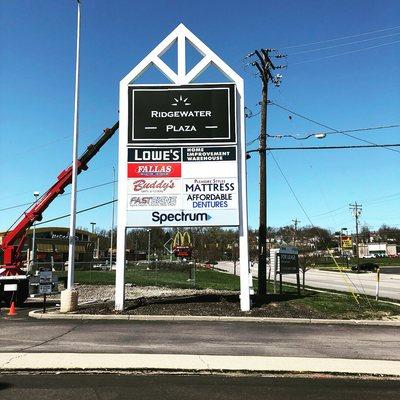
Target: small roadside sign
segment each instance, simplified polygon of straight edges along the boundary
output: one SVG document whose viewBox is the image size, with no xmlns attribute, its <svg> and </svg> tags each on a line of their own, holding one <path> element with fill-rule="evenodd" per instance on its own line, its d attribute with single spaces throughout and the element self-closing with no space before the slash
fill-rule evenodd
<svg viewBox="0 0 400 400">
<path fill-rule="evenodd" d="M 48 270 L 42 270 L 40 271 L 39 272 L 39 284 L 42 285 L 47 284 L 51 284 L 52 282 L 52 271 Z"/>
<path fill-rule="evenodd" d="M 39 284 L 39 294 L 51 294 L 52 292 L 52 284 Z"/>
<path fill-rule="evenodd" d="M 350 236 L 342 236 L 341 239 L 341 245 L 342 249 L 351 249 L 353 248 L 353 244 L 352 237 Z"/>
<path fill-rule="evenodd" d="M 280 288 L 279 292 L 282 293 L 282 275 L 287 274 L 296 274 L 297 288 L 298 294 L 300 294 L 300 283 L 299 268 L 298 249 L 290 246 L 283 246 L 278 249 L 271 249 L 271 256 L 273 259 L 272 263 L 274 267 L 274 293 L 276 293 L 276 279 L 279 274 L 279 284 Z"/>
<path fill-rule="evenodd" d="M 39 271 L 39 294 L 43 294 L 44 295 L 43 308 L 43 313 L 47 312 L 46 311 L 46 295 L 52 293 L 52 287 L 53 275 L 51 270 L 43 270 Z"/>
</svg>

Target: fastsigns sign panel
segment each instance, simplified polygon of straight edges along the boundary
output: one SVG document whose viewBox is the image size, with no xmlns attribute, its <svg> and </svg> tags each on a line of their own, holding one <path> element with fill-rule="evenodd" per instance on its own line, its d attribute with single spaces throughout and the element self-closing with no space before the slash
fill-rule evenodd
<svg viewBox="0 0 400 400">
<path fill-rule="evenodd" d="M 127 173 L 127 226 L 132 227 L 155 226 L 239 226 L 237 142 L 235 108 L 235 85 L 230 84 L 214 85 L 166 86 L 128 86 L 129 110 L 127 148 L 128 146 Z"/>
</svg>

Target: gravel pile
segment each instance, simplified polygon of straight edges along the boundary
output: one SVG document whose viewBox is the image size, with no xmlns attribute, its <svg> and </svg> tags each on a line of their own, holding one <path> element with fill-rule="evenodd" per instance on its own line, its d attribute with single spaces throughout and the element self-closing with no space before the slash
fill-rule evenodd
<svg viewBox="0 0 400 400">
<path fill-rule="evenodd" d="M 150 286 L 143 286 L 145 287 L 138 286 L 126 285 L 125 290 L 125 299 L 133 299 L 142 297 L 171 296 L 184 296 L 197 295 L 220 294 L 232 294 L 236 292 L 219 291 L 212 289 L 206 289 L 202 290 L 173 288 Z M 115 296 L 115 287 L 112 285 L 103 285 L 99 286 L 91 285 L 79 285 L 77 289 L 79 293 L 79 303 L 90 301 L 99 300 L 103 301 L 106 300 L 114 300 Z"/>
</svg>

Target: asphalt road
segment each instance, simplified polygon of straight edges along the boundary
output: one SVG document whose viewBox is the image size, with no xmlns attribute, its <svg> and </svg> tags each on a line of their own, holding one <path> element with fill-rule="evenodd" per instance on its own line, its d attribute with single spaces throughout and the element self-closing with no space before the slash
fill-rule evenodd
<svg viewBox="0 0 400 400">
<path fill-rule="evenodd" d="M 376 284 L 376 273 L 363 273 L 359 274 L 351 273 L 343 274 L 339 272 L 316 270 L 310 270 L 306 272 L 306 285 L 317 288 L 348 292 L 350 287 L 357 292 L 368 295 L 375 296 Z M 380 285 L 380 297 L 385 298 L 400 300 L 400 274 L 381 274 Z M 233 274 L 234 270 L 233 262 L 227 261 L 220 261 L 216 267 Z M 284 275 L 282 280 L 287 282 L 296 283 L 296 275 Z M 254 277 L 258 277 L 257 264 L 255 264 L 251 270 Z M 239 274 L 240 263 L 237 263 L 237 274 Z M 273 270 L 271 273 L 271 279 L 273 279 Z"/>
<path fill-rule="evenodd" d="M 31 320 L 19 315 L 19 319 L 4 317 L 0 319 L 0 352 L 113 353 L 186 354 L 276 356 L 363 359 L 400 360 L 400 328 L 391 326 L 371 326 L 263 323 L 245 322 L 205 322 L 127 321 Z"/>
<path fill-rule="evenodd" d="M 374 400 L 378 399 L 393 400 L 399 398 L 400 388 L 400 380 L 390 380 L 334 378 L 315 378 L 264 376 L 231 376 L 203 375 L 199 376 L 163 375 L 142 376 L 138 375 L 112 375 L 108 374 L 94 375 L 63 374 L 57 375 L 42 375 L 0 375 L 0 399 L 5 400 L 12 400 L 26 398 L 32 400 L 52 400 L 56 399 L 71 400 L 81 399 L 90 400 L 157 399 L 170 400 L 183 399 L 194 400 L 215 399 L 224 400 L 261 399 L 270 400 L 274 399 L 285 400 L 314 400 L 318 399 L 331 400 L 335 399 L 348 400 Z"/>
</svg>

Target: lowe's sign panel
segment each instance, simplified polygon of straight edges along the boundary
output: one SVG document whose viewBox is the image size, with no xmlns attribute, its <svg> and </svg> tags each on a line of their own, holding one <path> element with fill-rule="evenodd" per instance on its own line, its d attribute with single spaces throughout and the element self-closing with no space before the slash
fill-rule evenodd
<svg viewBox="0 0 400 400">
<path fill-rule="evenodd" d="M 235 84 L 225 84 L 213 85 L 202 85 L 168 86 L 128 86 L 129 109 L 127 147 L 127 226 L 132 227 L 156 226 L 161 227 L 186 226 L 239 226 L 238 150 L 237 146 Z"/>
</svg>

